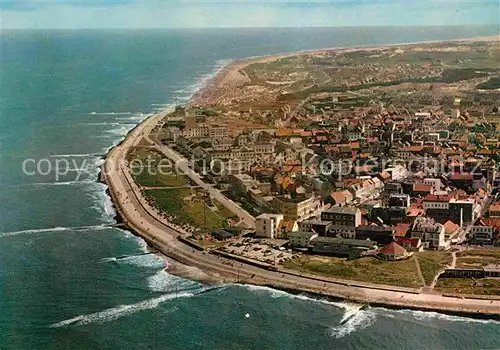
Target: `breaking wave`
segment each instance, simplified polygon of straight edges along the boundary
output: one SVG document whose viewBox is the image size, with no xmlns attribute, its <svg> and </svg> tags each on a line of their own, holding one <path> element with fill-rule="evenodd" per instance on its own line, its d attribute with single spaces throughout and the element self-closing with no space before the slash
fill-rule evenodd
<svg viewBox="0 0 500 350">
<path fill-rule="evenodd" d="M 332 301 L 327 299 L 316 298 L 301 294 L 293 294 L 283 291 L 264 286 L 250 285 L 241 285 L 237 284 L 236 286 L 244 287 L 248 290 L 253 291 L 262 291 L 268 293 L 273 298 L 288 298 L 306 301 L 328 305 L 334 306 L 340 309 L 347 310 L 351 309 L 353 307 L 358 307 L 361 305 L 352 303 Z"/>
<path fill-rule="evenodd" d="M 131 112 L 92 112 L 88 114 L 91 115 L 127 115 L 134 114 Z"/>
<path fill-rule="evenodd" d="M 157 292 L 172 292 L 180 290 L 182 291 L 195 289 L 201 291 L 210 287 L 205 287 L 200 289 L 201 285 L 197 282 L 186 279 L 172 275 L 168 274 L 165 270 L 160 270 L 155 274 L 151 276 L 147 279 L 148 286 L 150 290 Z"/>
<path fill-rule="evenodd" d="M 444 314 L 436 312 L 431 312 L 425 311 L 402 309 L 404 310 L 392 310 L 382 309 L 389 314 L 401 314 L 405 316 L 410 316 L 417 320 L 422 321 L 429 321 L 438 320 L 452 322 L 468 323 L 491 324 L 499 324 L 500 322 L 496 320 L 488 319 L 479 319 L 459 316 Z"/>
<path fill-rule="evenodd" d="M 195 296 L 195 294 L 190 292 L 181 292 L 177 293 L 171 293 L 162 295 L 162 296 L 142 301 L 134 304 L 122 305 L 86 315 L 81 315 L 52 324 L 48 327 L 55 328 L 68 326 L 72 325 L 79 326 L 95 323 L 106 323 L 136 312 L 144 310 L 153 309 L 157 307 L 161 304 L 167 301 L 178 298 L 186 298 Z"/>
<path fill-rule="evenodd" d="M 203 74 L 200 75 L 195 83 L 184 88 L 179 89 L 174 91 L 175 95 L 175 99 L 181 102 L 185 102 L 189 100 L 196 92 L 205 86 L 223 69 L 230 63 L 234 60 L 231 59 L 222 59 L 216 61 L 212 69 L 209 73 Z"/>
<path fill-rule="evenodd" d="M 0 233 L 0 237 L 16 236 L 15 235 L 27 234 L 52 232 L 69 231 L 80 231 L 99 230 L 108 229 L 111 227 L 104 225 L 96 225 L 94 226 L 90 226 L 68 227 L 58 227 L 38 229 L 30 229 L 17 231 L 3 232 Z"/>
<path fill-rule="evenodd" d="M 371 326 L 375 321 L 377 317 L 376 313 L 371 310 L 360 310 L 354 313 L 347 311 L 340 323 L 347 319 L 345 323 L 334 326 L 330 328 L 330 335 L 338 339 L 359 330 L 365 329 Z"/>
</svg>

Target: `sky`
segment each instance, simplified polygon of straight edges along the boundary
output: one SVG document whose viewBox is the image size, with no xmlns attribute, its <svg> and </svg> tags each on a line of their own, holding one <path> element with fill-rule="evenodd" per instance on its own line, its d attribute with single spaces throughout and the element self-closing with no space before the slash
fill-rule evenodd
<svg viewBox="0 0 500 350">
<path fill-rule="evenodd" d="M 23 0 L 0 0 L 0 24 L 2 29 L 71 29 L 94 28 L 158 28 L 243 27 L 296 27 L 341 26 L 421 26 L 444 25 L 500 25 L 500 1 L 496 0 L 320 0 L 313 1 L 281 0 L 268 1 L 260 0 L 247 1 L 243 0 L 222 1 L 204 0 Z"/>
</svg>

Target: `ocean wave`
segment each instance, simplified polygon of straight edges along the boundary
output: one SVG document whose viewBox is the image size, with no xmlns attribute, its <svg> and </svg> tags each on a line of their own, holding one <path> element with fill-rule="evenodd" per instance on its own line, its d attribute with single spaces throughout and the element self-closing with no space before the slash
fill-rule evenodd
<svg viewBox="0 0 500 350">
<path fill-rule="evenodd" d="M 50 325 L 49 328 L 58 328 L 72 325 L 79 326 L 95 323 L 106 323 L 142 310 L 154 309 L 164 302 L 178 298 L 186 298 L 196 295 L 190 292 L 181 292 L 179 293 L 171 293 L 162 295 L 162 296 L 146 300 L 132 304 L 122 305 L 97 312 L 89 314 L 76 316 L 70 319 L 64 320 Z"/>
<path fill-rule="evenodd" d="M 140 255 L 135 255 L 120 257 L 112 257 L 106 258 L 99 260 L 102 262 L 112 262 L 123 263 L 137 266 L 141 267 L 152 268 L 166 268 L 166 261 L 160 257 L 154 254 L 142 254 Z"/>
<path fill-rule="evenodd" d="M 132 112 L 92 112 L 88 114 L 91 115 L 129 115 L 134 113 Z"/>
<path fill-rule="evenodd" d="M 240 286 L 245 288 L 251 291 L 262 291 L 267 293 L 273 298 L 281 298 L 283 297 L 317 303 L 334 306 L 347 311 L 353 308 L 358 308 L 362 305 L 352 303 L 332 301 L 327 299 L 317 298 L 312 297 L 302 294 L 293 294 L 283 291 L 271 288 L 272 287 L 261 286 L 246 284 L 245 285 L 235 284 L 235 286 Z"/>
<path fill-rule="evenodd" d="M 0 232 L 0 238 L 5 237 L 18 235 L 22 234 L 45 233 L 49 232 L 72 231 L 81 231 L 98 230 L 109 229 L 110 227 L 106 225 L 96 225 L 94 226 L 90 226 L 68 227 L 57 227 L 37 229 L 31 229 L 16 231 L 4 232 Z"/>
<path fill-rule="evenodd" d="M 344 316 L 342 321 L 350 317 L 345 323 L 330 328 L 330 335 L 338 339 L 359 330 L 365 329 L 371 326 L 375 321 L 377 317 L 376 313 L 371 310 L 360 310 L 353 314 L 347 315 L 347 311 Z"/>
<path fill-rule="evenodd" d="M 168 273 L 164 270 L 160 270 L 155 274 L 147 278 L 148 287 L 151 291 L 160 292 L 172 292 L 177 291 L 196 290 L 199 292 L 206 290 L 207 287 L 201 287 L 201 284 L 190 280 L 175 276 Z"/>
<path fill-rule="evenodd" d="M 23 185 L 25 186 L 63 186 L 80 185 L 84 185 L 93 184 L 97 183 L 93 180 L 89 179 L 88 180 L 74 181 L 69 181 L 49 182 L 45 182 L 29 183 Z"/>
<path fill-rule="evenodd" d="M 212 69 L 209 73 L 202 74 L 198 76 L 195 83 L 184 88 L 179 89 L 174 91 L 175 97 L 176 100 L 184 102 L 188 101 L 195 93 L 205 86 L 222 70 L 230 63 L 234 60 L 230 59 L 222 59 L 216 61 Z"/>
<path fill-rule="evenodd" d="M 106 192 L 108 186 L 102 183 L 94 182 L 97 188 L 93 188 L 89 190 L 90 197 L 94 203 L 92 207 L 101 213 L 101 220 L 106 223 L 110 224 L 115 222 L 116 210 L 112 201 Z"/>
<path fill-rule="evenodd" d="M 406 309 L 398 310 L 391 310 L 383 309 L 386 313 L 391 314 L 402 314 L 406 316 L 410 316 L 419 321 L 429 321 L 438 320 L 452 322 L 466 323 L 495 324 L 499 324 L 500 322 L 495 320 L 489 319 L 478 319 L 466 317 L 445 314 L 436 312 L 432 312 L 416 310 L 410 310 Z"/>
<path fill-rule="evenodd" d="M 93 153 L 84 153 L 82 154 L 58 154 L 52 155 L 49 157 L 54 158 L 74 158 L 89 157 L 93 157 L 100 156 L 99 154 Z"/>
</svg>

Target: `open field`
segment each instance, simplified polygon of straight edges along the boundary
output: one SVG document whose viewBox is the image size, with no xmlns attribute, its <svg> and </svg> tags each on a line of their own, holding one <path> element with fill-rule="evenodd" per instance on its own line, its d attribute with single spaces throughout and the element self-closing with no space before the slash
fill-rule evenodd
<svg viewBox="0 0 500 350">
<path fill-rule="evenodd" d="M 456 268 L 479 268 L 483 266 L 492 265 L 500 265 L 500 249 L 474 249 L 457 253 L 457 261 Z"/>
<path fill-rule="evenodd" d="M 182 224 L 185 223 L 201 228 L 203 230 L 211 230 L 217 228 L 222 228 L 228 226 L 228 219 L 233 217 L 232 213 L 224 209 L 213 211 L 208 206 L 202 198 L 196 196 L 195 191 L 188 188 L 181 188 L 177 189 L 155 189 L 145 190 L 146 197 L 153 201 L 160 210 L 175 216 L 175 221 Z M 222 208 L 222 205 L 217 203 L 216 208 Z"/>
<path fill-rule="evenodd" d="M 430 285 L 437 274 L 442 269 L 451 263 L 452 258 L 451 253 L 447 252 L 433 251 L 425 251 L 417 253 L 419 263 L 422 275 L 425 281 L 426 285 Z"/>
<path fill-rule="evenodd" d="M 440 278 L 437 283 L 434 289 L 438 291 L 449 293 L 469 294 L 488 295 L 500 295 L 500 279 L 488 278 L 481 279 L 463 278 Z"/>
<path fill-rule="evenodd" d="M 135 182 L 144 187 L 172 187 L 189 186 L 189 179 L 185 176 L 181 174 L 177 174 L 170 161 L 157 151 L 145 148 L 135 148 L 129 155 L 130 168 Z"/>
<path fill-rule="evenodd" d="M 335 277 L 373 283 L 410 287 L 421 287 L 422 283 L 418 275 L 414 257 L 403 261 L 386 261 L 371 257 L 362 258 L 354 260 L 348 260 L 343 258 L 312 256 L 304 256 L 284 263 L 284 267 L 305 272 L 331 277 Z"/>
</svg>

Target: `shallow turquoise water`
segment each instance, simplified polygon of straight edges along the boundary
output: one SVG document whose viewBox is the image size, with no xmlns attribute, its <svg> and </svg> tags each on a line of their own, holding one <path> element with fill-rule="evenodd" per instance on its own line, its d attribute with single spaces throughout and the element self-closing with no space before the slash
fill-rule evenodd
<svg viewBox="0 0 500 350">
<path fill-rule="evenodd" d="M 446 28 L 308 29 L 184 30 L 142 31 L 2 32 L 1 58 L 0 153 L 0 349 L 75 348 L 159 348 L 174 349 L 197 348 L 283 348 L 496 348 L 500 342 L 500 324 L 492 321 L 474 320 L 430 313 L 375 308 L 360 312 L 342 327 L 339 322 L 352 306 L 260 288 L 228 285 L 211 289 L 194 282 L 171 276 L 162 271 L 163 261 L 151 255 L 133 256 L 145 252 L 144 242 L 128 233 L 108 226 L 114 223 L 114 211 L 102 185 L 96 182 L 101 154 L 121 140 L 126 132 L 147 115 L 172 103 L 185 101 L 203 81 L 230 59 L 280 52 L 335 46 L 368 45 L 492 34 L 496 28 Z M 84 167 L 87 172 L 77 180 L 72 170 L 56 184 L 54 174 L 27 176 L 22 171 L 22 161 L 31 158 L 36 162 L 45 157 L 52 163 L 69 157 L 72 168 Z M 125 254 L 133 257 L 115 260 Z"/>
</svg>

